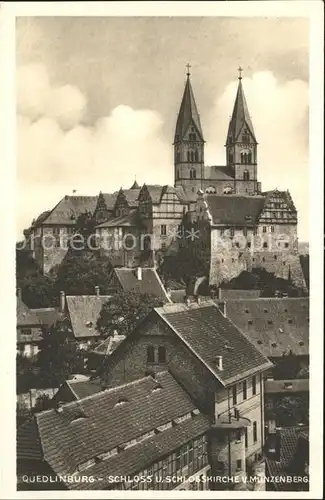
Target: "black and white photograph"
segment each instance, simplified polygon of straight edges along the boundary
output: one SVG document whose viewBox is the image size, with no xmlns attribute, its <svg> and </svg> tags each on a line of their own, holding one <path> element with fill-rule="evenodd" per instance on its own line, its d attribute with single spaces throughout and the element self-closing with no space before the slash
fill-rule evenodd
<svg viewBox="0 0 325 500">
<path fill-rule="evenodd" d="M 226 494 L 258 496 L 268 492 L 271 499 L 295 492 L 295 498 L 305 498 L 323 479 L 312 473 L 310 425 L 312 421 L 311 394 L 321 382 L 322 361 L 313 361 L 312 349 L 322 349 L 322 333 L 317 323 L 310 329 L 313 294 L 318 295 L 318 316 L 322 316 L 322 294 L 311 277 L 313 234 L 310 218 L 322 220 L 322 197 L 311 216 L 311 184 L 319 184 L 322 177 L 315 178 L 318 158 L 312 169 L 311 104 L 311 23 L 307 8 L 319 2 L 228 2 L 228 15 L 191 14 L 190 2 L 182 2 L 178 16 L 161 7 L 156 16 L 135 8 L 127 14 L 82 14 L 81 2 L 71 2 L 74 15 L 24 15 L 15 17 L 15 199 L 15 279 L 14 291 L 16 332 L 10 335 L 13 341 L 15 433 L 15 489 L 19 495 L 67 491 L 75 498 L 106 492 L 109 499 L 117 491 L 129 499 L 136 492 L 153 499 L 156 492 L 187 498 L 222 498 Z M 305 3 L 306 15 L 261 15 L 253 15 L 255 4 Z M 253 13 L 242 15 L 244 3 Z"/>
</svg>

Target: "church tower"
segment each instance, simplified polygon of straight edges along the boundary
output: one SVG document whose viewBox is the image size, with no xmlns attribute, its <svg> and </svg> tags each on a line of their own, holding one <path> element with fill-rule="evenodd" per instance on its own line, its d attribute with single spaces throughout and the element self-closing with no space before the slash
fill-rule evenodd
<svg viewBox="0 0 325 500">
<path fill-rule="evenodd" d="M 183 96 L 177 120 L 174 141 L 174 182 L 175 186 L 182 186 L 190 198 L 196 197 L 196 193 L 202 186 L 202 181 L 204 177 L 204 140 L 199 115 L 195 101 L 190 79 L 189 65 L 187 65 L 187 77 Z"/>
<path fill-rule="evenodd" d="M 227 162 L 227 166 L 232 173 L 235 179 L 235 190 L 236 194 L 250 195 L 259 193 L 259 184 L 257 181 L 257 143 L 253 126 L 248 110 L 247 104 L 244 93 L 241 73 L 243 68 L 239 68 L 239 80 L 236 98 L 229 126 L 226 144 Z"/>
</svg>

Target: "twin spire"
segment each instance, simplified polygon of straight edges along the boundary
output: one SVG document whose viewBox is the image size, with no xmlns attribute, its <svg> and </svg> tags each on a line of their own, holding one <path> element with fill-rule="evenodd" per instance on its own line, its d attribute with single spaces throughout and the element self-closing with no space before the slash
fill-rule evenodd
<svg viewBox="0 0 325 500">
<path fill-rule="evenodd" d="M 186 81 L 184 92 L 177 120 L 174 142 L 175 143 L 182 141 L 186 134 L 190 125 L 194 126 L 201 140 L 204 141 L 200 118 L 196 104 L 190 79 L 190 64 L 187 64 Z M 242 73 L 243 69 L 240 67 L 238 68 L 239 76 L 238 78 L 239 82 L 235 102 L 231 119 L 228 130 L 227 139 L 227 144 L 237 141 L 244 125 L 248 130 L 252 139 L 256 144 L 256 139 L 254 129 L 248 110 L 248 108 L 242 85 Z"/>
</svg>

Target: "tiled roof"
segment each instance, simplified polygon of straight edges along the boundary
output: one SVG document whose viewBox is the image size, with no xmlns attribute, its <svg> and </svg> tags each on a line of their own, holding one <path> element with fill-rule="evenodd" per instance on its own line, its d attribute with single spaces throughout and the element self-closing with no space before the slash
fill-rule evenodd
<svg viewBox="0 0 325 500">
<path fill-rule="evenodd" d="M 164 186 L 160 185 L 145 185 L 149 193 L 153 204 L 157 204 L 160 203 L 162 193 Z"/>
<path fill-rule="evenodd" d="M 18 433 L 18 459 L 33 459 L 37 456 L 42 456 L 56 474 L 72 474 L 84 463 L 142 436 L 157 428 L 193 411 L 196 406 L 168 372 L 162 372 L 156 375 L 156 379 L 146 377 L 131 383 L 109 389 L 80 400 L 61 406 L 59 411 L 55 410 L 44 411 L 35 415 L 33 420 L 35 425 L 33 432 L 23 426 Z M 119 453 L 90 466 L 82 474 L 104 477 L 116 472 L 118 475 L 135 473 L 185 442 L 206 432 L 211 424 L 205 416 L 199 414 L 156 435 L 150 436 Z M 103 489 L 106 483 L 102 481 L 92 486 L 96 489 Z M 35 426 L 38 431 L 40 441 L 35 433 Z"/>
<path fill-rule="evenodd" d="M 226 314 L 231 320 L 250 340 L 260 350 L 268 357 L 279 357 L 291 350 L 293 354 L 300 355 L 309 355 L 309 299 L 307 298 L 269 298 L 247 299 L 227 300 L 225 303 Z"/>
<path fill-rule="evenodd" d="M 228 289 L 221 289 L 220 287 L 219 292 L 219 299 L 222 300 L 232 300 L 236 299 L 255 298 L 259 298 L 261 294 L 261 290 L 253 289 L 254 290 Z"/>
<path fill-rule="evenodd" d="M 93 380 L 67 380 L 65 383 L 73 394 L 79 400 L 97 393 L 102 392 L 102 387 L 101 383 L 99 379 Z"/>
<path fill-rule="evenodd" d="M 18 297 L 17 298 L 16 309 L 16 313 L 17 327 L 23 326 L 39 326 L 41 325 L 41 321 L 37 314 L 36 314 L 30 310 L 22 300 Z"/>
<path fill-rule="evenodd" d="M 108 210 L 113 210 L 117 197 L 117 192 L 113 193 L 102 193 L 106 206 Z"/>
<path fill-rule="evenodd" d="M 220 195 L 206 195 L 205 199 L 207 203 L 209 211 L 212 217 L 213 224 L 238 225 L 251 226 L 256 224 L 259 216 L 264 206 L 265 198 L 261 196 L 256 196 Z"/>
<path fill-rule="evenodd" d="M 155 269 L 153 268 L 142 268 L 142 279 L 140 280 L 137 279 L 137 270 L 128 268 L 115 268 L 114 272 L 122 287 L 124 291 L 134 290 L 141 294 L 146 294 L 144 293 L 152 294 L 162 300 L 162 302 L 171 302 L 162 283 Z"/>
<path fill-rule="evenodd" d="M 79 216 L 83 213 L 88 212 L 93 213 L 96 207 L 97 201 L 97 196 L 72 196 L 66 195 L 53 209 L 50 213 L 48 217 L 43 220 L 43 224 L 74 224 Z"/>
<path fill-rule="evenodd" d="M 208 179 L 215 180 L 228 180 L 233 182 L 234 178 L 229 169 L 227 166 L 216 166 L 212 165 L 214 166 L 206 166 L 204 167 L 205 171 L 205 179 L 208 180 Z"/>
<path fill-rule="evenodd" d="M 270 394 L 287 393 L 285 394 L 300 392 L 309 392 L 309 379 L 307 378 L 305 379 L 301 379 L 279 380 L 266 380 L 264 385 L 265 389 L 265 394 Z"/>
<path fill-rule="evenodd" d="M 140 188 L 129 188 L 131 189 L 127 189 L 123 190 L 123 192 L 129 205 L 131 208 L 139 206 L 138 205 L 138 197 L 140 192 Z"/>
<path fill-rule="evenodd" d="M 131 210 L 129 214 L 126 215 L 122 215 L 118 217 L 113 217 L 109 219 L 105 222 L 97 226 L 97 228 L 114 227 L 136 227 L 138 222 L 137 215 L 137 211 L 135 210 Z"/>
<path fill-rule="evenodd" d="M 225 318 L 215 304 L 211 300 L 201 304 L 192 304 L 188 306 L 184 304 L 171 304 L 155 310 L 174 331 L 178 336 L 205 365 L 224 386 L 228 385 L 249 375 L 266 369 L 272 366 L 268 359 L 250 343 L 248 339 L 243 335 L 229 319 Z M 217 362 L 217 356 L 222 356 L 223 364 L 223 369 L 219 370 Z"/>
<path fill-rule="evenodd" d="M 100 342 L 99 342 L 97 346 L 93 348 L 91 352 L 102 355 L 106 356 L 112 354 L 112 353 L 123 341 L 126 337 L 124 335 L 120 335 L 116 334 L 117 335 L 107 337 L 106 339 Z"/>
<path fill-rule="evenodd" d="M 280 430 L 281 439 L 280 452 L 280 460 L 278 461 L 268 458 L 266 458 L 266 464 L 267 470 L 270 476 L 284 476 L 288 474 L 287 467 L 289 466 L 293 459 L 297 450 L 298 442 L 299 438 L 301 437 L 305 438 L 306 434 L 305 428 L 299 427 L 285 427 Z M 292 483 L 286 482 L 278 482 L 273 485 L 279 490 L 287 490 L 292 488 Z"/>
<path fill-rule="evenodd" d="M 66 301 L 72 328 L 75 338 L 95 337 L 99 336 L 99 332 L 96 329 L 96 323 L 103 305 L 108 302 L 111 296 L 105 295 L 106 296 L 88 295 L 86 296 L 67 296 Z"/>
<path fill-rule="evenodd" d="M 37 315 L 41 322 L 44 326 L 50 327 L 53 325 L 62 318 L 62 313 L 56 308 L 40 308 L 38 309 L 31 309 L 31 311 Z"/>
</svg>

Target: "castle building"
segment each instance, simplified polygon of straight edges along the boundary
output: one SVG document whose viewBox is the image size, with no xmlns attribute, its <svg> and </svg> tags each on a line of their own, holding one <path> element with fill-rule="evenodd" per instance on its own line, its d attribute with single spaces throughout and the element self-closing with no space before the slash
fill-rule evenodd
<svg viewBox="0 0 325 500">
<path fill-rule="evenodd" d="M 293 284 L 302 289 L 307 289 L 298 254 L 297 211 L 289 192 L 276 189 L 264 192 L 258 179 L 257 140 L 244 92 L 240 67 L 239 69 L 238 88 L 226 137 L 226 165 L 205 165 L 204 153 L 205 141 L 200 118 L 188 70 L 183 95 L 177 119 L 173 145 L 174 149 L 174 186 L 146 185 L 140 186 L 135 182 L 131 188 L 91 197 L 67 196 L 51 211 L 41 215 L 26 233 L 29 238 L 33 235 L 39 238 L 47 235 L 56 239 L 56 245 L 49 248 L 34 241 L 34 255 L 44 273 L 60 263 L 67 252 L 67 246 L 63 244 L 73 233 L 78 216 L 85 211 L 92 213 L 96 226 L 95 231 L 101 249 L 111 260 L 113 265 L 134 268 L 140 266 L 156 266 L 161 254 L 176 253 L 180 242 L 179 236 L 189 230 L 195 230 L 199 236 L 195 241 L 191 241 L 193 249 L 204 248 L 207 252 L 209 264 L 207 271 L 210 286 L 218 286 L 237 276 L 244 270 L 250 271 L 255 267 L 261 267 L 281 278 L 292 280 Z M 226 236 L 230 245 L 220 245 L 220 240 Z M 239 236 L 246 241 L 244 247 L 238 240 Z M 114 241 L 107 248 L 107 240 Z"/>
<path fill-rule="evenodd" d="M 221 195 L 226 194 L 251 195 L 260 194 L 261 186 L 257 179 L 257 143 L 253 126 L 248 109 L 242 83 L 242 77 L 239 75 L 239 83 L 233 111 L 228 130 L 226 142 L 226 166 L 205 166 L 204 161 L 204 146 L 205 142 L 197 106 L 195 100 L 190 78 L 190 73 L 188 72 L 183 96 L 177 120 L 174 141 L 175 186 L 183 186 L 189 200 L 195 201 L 198 189 L 208 193 Z"/>
</svg>

